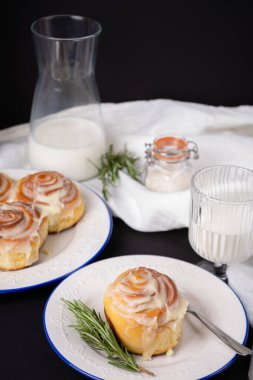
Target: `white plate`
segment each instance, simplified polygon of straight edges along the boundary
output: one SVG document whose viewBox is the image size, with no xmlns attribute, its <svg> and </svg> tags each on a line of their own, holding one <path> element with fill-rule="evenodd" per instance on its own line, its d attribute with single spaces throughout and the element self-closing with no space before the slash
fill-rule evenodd
<svg viewBox="0 0 253 380">
<path fill-rule="evenodd" d="M 81 185 L 77 184 L 86 203 L 86 210 L 84 215 L 80 221 L 73 227 L 58 234 L 53 234 L 49 235 L 41 250 L 48 249 L 49 254 L 40 253 L 40 260 L 30 267 L 21 270 L 5 272 L 0 270 L 0 293 L 22 291 L 34 287 L 44 285 L 62 278 L 81 267 L 86 265 L 98 255 L 100 254 L 108 242 L 110 238 L 112 230 L 112 218 L 109 210 L 105 203 L 96 193 Z M 33 171 L 9 169 L 10 170 L 0 170 L 14 178 L 18 179 L 31 173 Z"/>
<path fill-rule="evenodd" d="M 202 269 L 189 263 L 169 258 L 157 256 L 138 255 L 134 256 L 123 256 L 100 261 L 92 264 L 76 272 L 61 283 L 50 296 L 44 312 L 44 329 L 50 344 L 62 360 L 78 371 L 94 379 L 118 380 L 137 379 L 147 379 L 147 375 L 128 372 L 108 364 L 106 358 L 92 349 L 84 342 L 80 338 L 77 332 L 70 326 L 76 321 L 61 300 L 63 298 L 70 300 L 79 299 L 89 306 L 99 312 L 104 318 L 103 307 L 103 295 L 105 287 L 125 270 L 139 266 L 146 266 L 171 276 L 175 281 L 180 291 L 189 301 L 193 308 L 209 318 L 214 323 L 242 344 L 246 341 L 248 332 L 248 323 L 244 308 L 236 295 L 226 284 Z M 160 355 L 145 363 L 140 355 L 136 358 L 139 364 L 155 373 L 157 380 L 190 380 L 207 378 L 223 370 L 235 360 L 235 353 L 211 333 L 198 321 L 193 316 L 187 315 L 185 322 L 182 338 L 173 356 Z"/>
</svg>

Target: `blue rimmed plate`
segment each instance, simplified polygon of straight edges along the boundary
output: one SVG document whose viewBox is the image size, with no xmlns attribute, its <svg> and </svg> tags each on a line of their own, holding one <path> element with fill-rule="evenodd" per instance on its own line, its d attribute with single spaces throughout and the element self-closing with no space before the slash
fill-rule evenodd
<svg viewBox="0 0 253 380">
<path fill-rule="evenodd" d="M 105 202 L 94 192 L 82 185 L 77 184 L 86 203 L 86 210 L 84 215 L 80 221 L 73 227 L 58 234 L 53 234 L 49 235 L 41 250 L 39 261 L 27 268 L 15 271 L 0 271 L 0 293 L 5 293 L 19 291 L 23 291 L 31 288 L 48 284 L 52 282 L 63 278 L 79 268 L 88 264 L 96 257 L 100 254 L 108 242 L 112 232 L 112 216 Z M 18 179 L 31 173 L 32 171 L 17 169 L 10 169 L 8 170 L 1 170 L 13 178 Z"/>
<path fill-rule="evenodd" d="M 125 270 L 139 266 L 147 266 L 170 276 L 175 282 L 181 292 L 195 310 L 206 316 L 215 324 L 243 345 L 247 338 L 248 332 L 248 321 L 243 305 L 235 293 L 224 283 L 208 272 L 194 265 L 175 259 L 157 256 L 135 255 L 137 256 L 122 256 L 96 262 L 76 272 L 63 281 L 52 293 L 45 308 L 44 315 L 44 327 L 49 343 L 62 360 L 81 373 L 93 379 L 116 380 L 147 379 L 147 375 L 132 373 L 109 365 L 105 357 L 92 349 L 80 339 L 79 335 L 70 325 L 74 324 L 74 317 L 67 309 L 61 298 L 70 300 L 79 299 L 104 316 L 103 309 L 103 296 L 106 286 Z M 206 379 L 222 371 L 232 364 L 236 357 L 235 353 L 223 343 L 191 315 L 186 315 L 184 329 L 181 341 L 176 348 L 173 356 L 160 355 L 155 357 L 150 361 L 144 361 L 141 356 L 137 356 L 137 362 L 142 366 L 155 373 L 157 380 L 181 380 Z"/>
</svg>

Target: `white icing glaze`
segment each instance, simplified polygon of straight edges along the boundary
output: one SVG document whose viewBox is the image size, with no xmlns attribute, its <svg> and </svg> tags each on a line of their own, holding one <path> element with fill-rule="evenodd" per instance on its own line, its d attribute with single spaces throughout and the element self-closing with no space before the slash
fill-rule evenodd
<svg viewBox="0 0 253 380">
<path fill-rule="evenodd" d="M 1 238 L 5 239 L 9 239 L 18 240 L 26 238 L 28 236 L 38 236 L 38 227 L 41 222 L 41 214 L 36 212 L 35 207 L 32 205 L 19 202 L 15 202 L 13 203 L 5 203 L 0 205 L 0 234 Z"/>
<path fill-rule="evenodd" d="M 32 202 L 35 202 L 39 206 L 43 213 L 43 215 L 49 215 L 52 217 L 61 213 L 63 209 L 65 210 L 69 208 L 72 213 L 73 211 L 73 207 L 77 207 L 81 202 L 79 195 L 79 191 L 73 182 L 68 179 L 59 173 L 55 172 L 39 172 L 25 178 L 21 181 L 20 192 L 28 199 Z"/>
<path fill-rule="evenodd" d="M 137 268 L 127 272 L 128 273 L 119 280 L 108 286 L 106 290 L 106 295 L 111 297 L 112 301 L 112 306 L 123 316 L 131 319 L 144 326 L 151 326 L 154 328 L 164 325 L 168 322 L 184 316 L 187 308 L 188 302 L 183 299 L 179 294 L 174 282 L 167 276 L 147 268 Z"/>
<path fill-rule="evenodd" d="M 14 193 L 14 189 L 15 181 L 13 180 L 7 175 L 3 173 L 0 173 L 0 202 L 6 201 L 10 201 L 13 199 Z"/>
</svg>

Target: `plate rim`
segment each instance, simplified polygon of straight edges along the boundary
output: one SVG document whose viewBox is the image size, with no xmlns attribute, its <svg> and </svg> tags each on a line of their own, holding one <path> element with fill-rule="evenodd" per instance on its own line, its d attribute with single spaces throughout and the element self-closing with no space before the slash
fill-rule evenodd
<svg viewBox="0 0 253 380">
<path fill-rule="evenodd" d="M 100 255 L 106 246 L 109 242 L 112 234 L 113 228 L 113 219 L 111 211 L 109 207 L 102 197 L 95 191 L 91 189 L 86 185 L 82 183 L 72 180 L 76 184 L 80 187 L 84 187 L 84 188 L 92 193 L 100 199 L 104 205 L 109 217 L 109 225 L 110 223 L 108 234 L 103 244 L 99 250 L 86 262 L 77 268 L 74 269 L 67 273 L 53 279 L 46 281 L 41 282 L 36 284 L 22 287 L 5 289 L 0 289 L 0 294 L 5 294 L 14 293 L 31 290 L 32 289 L 42 287 L 64 279 L 71 275 L 75 272 L 81 269 L 92 262 L 94 260 Z M 39 171 L 31 169 L 15 168 L 5 168 L 0 170 L 2 172 L 19 171 L 23 171 L 28 173 L 37 172 Z"/>
<path fill-rule="evenodd" d="M 67 278 L 56 286 L 50 294 L 45 304 L 43 312 L 43 326 L 44 332 L 50 346 L 53 350 L 60 358 L 64 363 L 68 365 L 75 370 L 83 375 L 84 375 L 91 379 L 100 380 L 104 380 L 104 379 L 91 374 L 76 366 L 61 354 L 52 341 L 48 333 L 46 325 L 46 314 L 48 303 L 50 302 L 51 298 L 55 292 L 63 283 Z M 247 340 L 249 332 L 249 322 L 246 310 L 240 298 L 232 288 L 227 285 L 219 278 L 215 277 L 217 280 L 221 281 L 224 285 L 228 286 L 229 290 L 233 293 L 239 302 L 241 306 L 244 313 L 246 327 L 245 332 L 244 338 L 242 344 L 244 345 Z M 100 261 L 106 261 L 112 259 L 123 257 L 128 257 L 134 258 L 138 257 L 149 256 L 161 258 L 166 258 L 177 261 L 182 262 L 194 267 L 197 267 L 195 264 L 182 260 L 170 257 L 158 255 L 140 254 L 134 254 L 132 255 L 125 255 L 113 257 L 108 258 Z M 219 368 L 215 371 L 211 373 L 206 376 L 196 379 L 197 380 L 205 380 L 211 378 L 216 375 L 222 372 L 233 364 L 239 355 L 235 353 L 233 357 L 223 366 Z M 209 273 L 204 268 L 198 267 L 199 269 L 205 271 L 207 275 L 213 276 L 213 274 Z M 92 264 L 99 263 L 97 262 Z M 78 269 L 82 270 L 83 268 Z M 73 275 L 74 273 L 70 274 Z"/>
</svg>

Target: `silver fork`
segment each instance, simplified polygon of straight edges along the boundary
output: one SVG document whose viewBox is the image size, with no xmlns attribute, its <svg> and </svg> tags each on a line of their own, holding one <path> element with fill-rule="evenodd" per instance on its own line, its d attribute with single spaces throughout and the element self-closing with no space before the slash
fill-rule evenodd
<svg viewBox="0 0 253 380">
<path fill-rule="evenodd" d="M 252 355 L 253 351 L 249 348 L 239 343 L 225 333 L 216 326 L 209 321 L 204 317 L 195 311 L 188 307 L 187 312 L 195 317 L 199 320 L 211 331 L 220 339 L 227 345 L 231 348 L 238 354 L 244 356 L 248 355 Z"/>
</svg>

